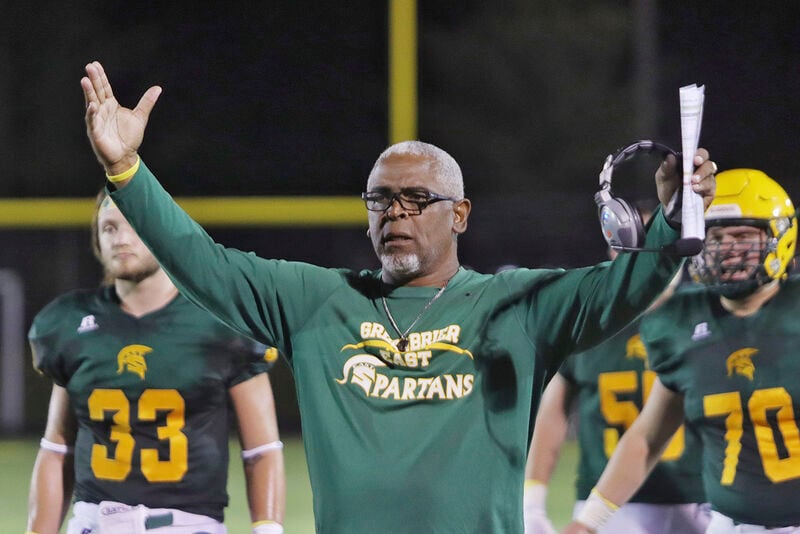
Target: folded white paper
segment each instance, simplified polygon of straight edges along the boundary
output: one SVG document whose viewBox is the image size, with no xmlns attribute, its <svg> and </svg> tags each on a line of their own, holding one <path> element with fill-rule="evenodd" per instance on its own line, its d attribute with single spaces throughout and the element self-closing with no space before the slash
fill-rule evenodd
<svg viewBox="0 0 800 534">
<path fill-rule="evenodd" d="M 702 121 L 704 98 L 704 87 L 693 84 L 679 88 L 683 167 L 682 222 L 682 239 L 689 239 L 696 238 L 702 241 L 705 237 L 704 207 L 702 196 L 692 190 L 691 177 L 694 173 L 694 167 L 693 160 L 698 147 Z"/>
</svg>

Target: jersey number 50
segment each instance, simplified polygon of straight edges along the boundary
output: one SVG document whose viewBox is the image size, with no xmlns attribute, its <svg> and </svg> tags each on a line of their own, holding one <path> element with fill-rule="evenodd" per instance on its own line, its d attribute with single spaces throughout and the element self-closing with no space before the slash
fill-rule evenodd
<svg viewBox="0 0 800 534">
<path fill-rule="evenodd" d="M 639 375 L 635 370 L 600 373 L 598 377 L 598 390 L 600 401 L 600 409 L 607 423 L 612 426 L 605 428 L 603 436 L 605 453 L 607 458 L 611 457 L 619 441 L 621 434 L 617 428 L 621 426 L 625 431 L 629 428 L 640 413 L 639 407 L 633 400 L 621 400 L 621 396 L 631 396 L 637 393 L 639 389 Z M 685 448 L 685 428 L 682 424 L 675 433 L 661 457 L 661 461 L 671 461 L 680 458 Z M 642 403 L 646 402 L 656 377 L 656 372 L 649 370 L 645 370 L 641 372 L 642 394 Z"/>
<path fill-rule="evenodd" d="M 137 406 L 138 421 L 155 421 L 158 410 L 167 412 L 165 424 L 157 429 L 158 438 L 169 442 L 169 460 L 159 460 L 158 450 L 145 448 L 140 450 L 141 469 L 144 476 L 149 482 L 175 482 L 181 480 L 188 468 L 188 439 L 182 431 L 184 424 L 184 400 L 178 391 L 173 389 L 146 389 L 139 398 Z M 104 445 L 94 444 L 92 448 L 91 465 L 94 475 L 99 479 L 122 481 L 130 474 L 135 445 L 135 441 L 131 434 L 130 402 L 121 389 L 95 389 L 88 399 L 90 419 L 103 422 L 106 412 L 114 412 L 109 439 L 117 444 L 114 457 L 109 457 L 108 447 Z"/>
</svg>

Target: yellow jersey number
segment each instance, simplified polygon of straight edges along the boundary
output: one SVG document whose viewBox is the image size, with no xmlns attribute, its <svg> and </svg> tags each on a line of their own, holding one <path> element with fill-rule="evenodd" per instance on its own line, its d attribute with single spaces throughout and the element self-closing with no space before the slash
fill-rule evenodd
<svg viewBox="0 0 800 534">
<path fill-rule="evenodd" d="M 635 394 L 639 388 L 639 372 L 633 370 L 601 373 L 598 376 L 598 389 L 601 413 L 610 427 L 604 429 L 603 439 L 604 451 L 608 459 L 611 457 L 619 441 L 621 434 L 617 427 L 622 427 L 624 431 L 630 428 L 640 411 L 636 404 L 630 400 L 621 400 L 619 396 Z M 670 461 L 678 459 L 685 450 L 685 428 L 682 424 L 674 435 L 661 457 L 661 461 Z M 641 374 L 642 396 L 643 403 L 648 398 L 657 374 L 651 370 L 645 370 Z"/>
<path fill-rule="evenodd" d="M 792 399 L 789 393 L 782 387 L 755 390 L 746 404 L 753 426 L 757 445 L 765 475 L 774 483 L 800 478 L 800 433 L 794 414 Z M 741 392 L 730 392 L 704 396 L 703 402 L 705 417 L 716 417 L 725 416 L 725 436 L 726 446 L 720 485 L 729 485 L 733 484 L 741 450 L 741 439 L 743 435 L 743 405 Z M 780 458 L 773 429 L 768 418 L 769 413 L 775 414 L 777 425 L 776 431 L 781 434 L 787 454 L 785 458 Z"/>
<path fill-rule="evenodd" d="M 182 432 L 185 422 L 184 400 L 178 391 L 173 389 L 146 389 L 139 398 L 137 406 L 138 421 L 155 421 L 158 410 L 167 412 L 165 424 L 157 428 L 158 439 L 169 443 L 169 460 L 159 460 L 157 449 L 142 448 L 140 452 L 141 468 L 144 477 L 150 482 L 176 482 L 182 479 L 188 468 L 188 441 L 186 435 Z M 121 389 L 98 389 L 93 391 L 88 400 L 90 418 L 95 421 L 103 421 L 107 412 L 113 412 L 111 429 L 109 439 L 116 444 L 115 456 L 109 456 L 108 446 L 95 444 L 92 446 L 91 465 L 94 475 L 99 479 L 120 481 L 125 480 L 130 473 L 135 446 L 135 440 L 131 434 L 130 403 Z"/>
</svg>

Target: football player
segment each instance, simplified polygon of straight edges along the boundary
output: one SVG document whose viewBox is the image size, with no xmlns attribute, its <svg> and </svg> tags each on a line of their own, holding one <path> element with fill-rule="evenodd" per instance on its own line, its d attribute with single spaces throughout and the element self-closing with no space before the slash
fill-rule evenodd
<svg viewBox="0 0 800 534">
<path fill-rule="evenodd" d="M 93 250 L 104 268 L 105 280 L 101 288 L 69 292 L 47 305 L 35 318 L 29 334 L 36 369 L 53 381 L 47 424 L 32 475 L 28 523 L 29 533 L 58 533 L 74 490 L 73 514 L 68 523 L 67 534 L 149 532 L 177 533 L 192 532 L 224 533 L 223 510 L 229 500 L 226 491 L 231 401 L 237 420 L 254 533 L 282 532 L 285 493 L 284 466 L 271 387 L 266 372 L 277 358 L 277 352 L 242 337 L 182 296 L 111 200 L 103 192 L 98 196 L 92 228 Z"/>
<path fill-rule="evenodd" d="M 705 492 L 713 510 L 707 533 L 800 533 L 800 509 L 797 505 L 800 492 L 800 384 L 796 378 L 800 368 L 800 331 L 796 317 L 800 295 L 800 278 L 788 276 L 797 238 L 797 217 L 792 203 L 784 189 L 760 170 L 736 168 L 717 175 L 717 194 L 706 214 L 707 233 L 704 250 L 694 261 L 694 273 L 703 284 L 679 293 L 642 320 L 641 333 L 652 366 L 658 376 L 641 415 L 625 434 L 582 512 L 565 533 L 595 532 L 617 507 L 628 501 L 656 463 L 672 434 L 684 420 L 699 431 L 703 447 L 702 473 Z"/>
<path fill-rule="evenodd" d="M 639 414 L 652 386 L 655 374 L 649 367 L 646 351 L 639 334 L 639 318 L 608 341 L 568 358 L 547 386 L 543 394 L 537 415 L 527 466 L 524 499 L 525 534 L 555 534 L 555 529 L 546 514 L 547 487 L 568 432 L 570 411 L 575 405 L 578 413 L 577 435 L 579 446 L 579 454 L 574 515 L 579 514 L 622 435 Z M 682 427 L 676 434 L 642 488 L 600 529 L 600 533 L 653 534 L 689 533 L 704 533 L 710 515 L 700 480 L 699 439 L 695 433 Z M 670 297 L 681 282 L 681 270 L 670 285 L 649 307 L 650 312 Z M 643 201 L 637 206 L 642 222 L 648 222 L 653 210 Z M 612 260 L 618 252 L 609 247 L 609 256 Z"/>
</svg>

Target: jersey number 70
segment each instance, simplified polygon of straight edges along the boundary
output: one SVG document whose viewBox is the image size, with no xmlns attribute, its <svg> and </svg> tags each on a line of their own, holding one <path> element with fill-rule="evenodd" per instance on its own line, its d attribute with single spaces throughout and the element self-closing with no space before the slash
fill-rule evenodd
<svg viewBox="0 0 800 534">
<path fill-rule="evenodd" d="M 774 483 L 800 478 L 800 433 L 795 419 L 791 395 L 782 387 L 754 390 L 747 404 L 764 472 L 768 479 Z M 740 453 L 742 448 L 741 441 L 743 434 L 743 406 L 741 392 L 732 392 L 707 395 L 703 398 L 704 413 L 707 418 L 725 416 L 725 435 L 726 445 L 720 485 L 731 485 L 734 481 Z M 782 438 L 785 453 L 780 455 L 775 433 L 770 423 L 770 414 L 774 414 L 776 422 L 776 430 Z"/>
</svg>

